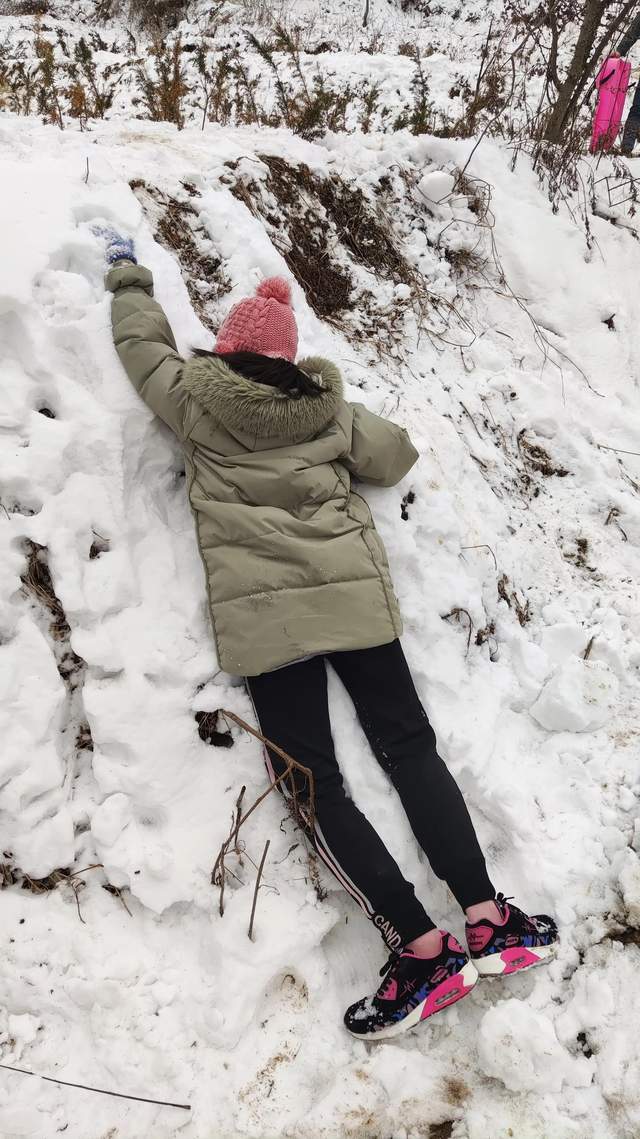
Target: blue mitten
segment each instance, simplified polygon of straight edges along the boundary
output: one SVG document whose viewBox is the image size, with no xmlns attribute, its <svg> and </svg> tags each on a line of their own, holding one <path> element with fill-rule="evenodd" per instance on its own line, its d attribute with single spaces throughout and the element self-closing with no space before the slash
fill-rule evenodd
<svg viewBox="0 0 640 1139">
<path fill-rule="evenodd" d="M 133 238 L 119 234 L 112 226 L 94 226 L 93 231 L 96 235 L 104 239 L 106 244 L 105 254 L 107 262 L 112 265 L 121 260 L 128 260 L 137 263 Z"/>
</svg>

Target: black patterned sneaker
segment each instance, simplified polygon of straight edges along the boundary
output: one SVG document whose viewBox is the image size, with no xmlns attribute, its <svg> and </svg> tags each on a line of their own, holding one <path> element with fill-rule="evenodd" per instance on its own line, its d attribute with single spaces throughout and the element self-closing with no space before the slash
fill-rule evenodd
<svg viewBox="0 0 640 1139">
<path fill-rule="evenodd" d="M 343 1019 L 347 1029 L 356 1037 L 377 1040 L 396 1036 L 415 1026 L 423 1020 L 465 996 L 475 985 L 479 975 L 467 954 L 455 938 L 441 929 L 442 947 L 438 956 L 426 959 L 417 957 L 409 950 L 394 952 L 380 972 L 386 977 L 375 995 L 366 997 L 349 1007 Z"/>
<path fill-rule="evenodd" d="M 474 923 L 466 923 L 466 937 L 472 961 L 481 976 L 510 974 L 548 961 L 555 954 L 558 935 L 555 921 L 547 915 L 537 915 L 530 917 L 518 908 L 509 904 L 509 900 L 499 893 L 495 900 L 503 920 L 495 923 L 486 918 Z"/>
</svg>

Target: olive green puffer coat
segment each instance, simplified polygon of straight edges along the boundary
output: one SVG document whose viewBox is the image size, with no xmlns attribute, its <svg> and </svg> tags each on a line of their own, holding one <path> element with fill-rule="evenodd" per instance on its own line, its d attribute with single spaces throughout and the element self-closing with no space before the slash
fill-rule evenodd
<svg viewBox="0 0 640 1139">
<path fill-rule="evenodd" d="M 160 306 L 153 299 L 152 274 L 143 267 L 125 263 L 110 269 L 106 284 L 113 293 L 112 320 L 115 344 L 127 374 L 141 396 L 180 438 L 185 452 L 187 485 L 206 577 L 212 623 L 221 667 L 235 675 L 257 675 L 312 654 L 387 644 L 401 634 L 401 620 L 382 543 L 376 531 L 366 502 L 351 489 L 351 476 L 383 487 L 396 484 L 418 458 L 405 430 L 369 412 L 364 406 L 343 401 L 340 375 L 335 365 L 319 358 L 305 359 L 298 365 L 321 381 L 324 395 L 294 399 L 239 375 L 218 359 L 198 358 L 185 362 L 178 354 L 170 327 Z"/>
</svg>

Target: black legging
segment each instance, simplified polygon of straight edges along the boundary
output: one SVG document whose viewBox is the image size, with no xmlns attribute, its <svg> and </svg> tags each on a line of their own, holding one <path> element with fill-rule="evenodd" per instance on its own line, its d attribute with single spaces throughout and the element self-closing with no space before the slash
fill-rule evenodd
<svg viewBox="0 0 640 1139">
<path fill-rule="evenodd" d="M 640 81 L 636 87 L 631 107 L 625 125 L 622 140 L 622 151 L 630 154 L 632 152 L 640 132 Z"/>
<path fill-rule="evenodd" d="M 399 640 L 383 646 L 319 656 L 247 680 L 263 734 L 313 772 L 315 799 L 314 842 L 319 855 L 376 924 L 390 948 L 396 948 L 435 927 L 376 831 L 346 793 L 334 750 L 328 706 L 326 660 L 330 662 L 347 689 L 374 754 L 396 788 L 417 839 L 437 876 L 446 881 L 462 908 L 496 896 L 469 814 L 458 786 L 436 750 L 435 735 L 419 699 Z M 269 765 L 277 777 L 286 766 L 274 751 L 268 751 Z M 299 782 L 300 801 L 304 803 L 305 782 Z"/>
</svg>

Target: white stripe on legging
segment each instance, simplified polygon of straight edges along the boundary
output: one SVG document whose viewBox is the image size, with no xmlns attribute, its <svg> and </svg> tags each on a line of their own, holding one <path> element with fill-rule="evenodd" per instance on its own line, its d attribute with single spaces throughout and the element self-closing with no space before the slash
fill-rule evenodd
<svg viewBox="0 0 640 1139">
<path fill-rule="evenodd" d="M 347 892 L 351 894 L 365 912 L 370 919 L 376 914 L 375 909 L 366 897 L 353 882 L 346 872 L 336 861 L 316 820 L 314 828 L 314 838 L 317 851 Z"/>
<path fill-rule="evenodd" d="M 319 855 L 344 888 L 356 901 L 371 919 L 377 912 L 370 902 L 354 883 L 337 861 L 331 852 L 316 818 L 314 822 L 313 835 L 314 844 Z M 268 749 L 264 744 L 264 751 L 265 761 L 270 779 L 273 784 L 277 778 L 273 768 Z M 293 799 L 292 795 L 285 783 L 281 781 L 279 788 L 286 799 Z M 257 722 L 260 723 L 250 689 L 247 685 Z M 303 807 L 299 807 L 300 813 L 305 814 Z"/>
</svg>

